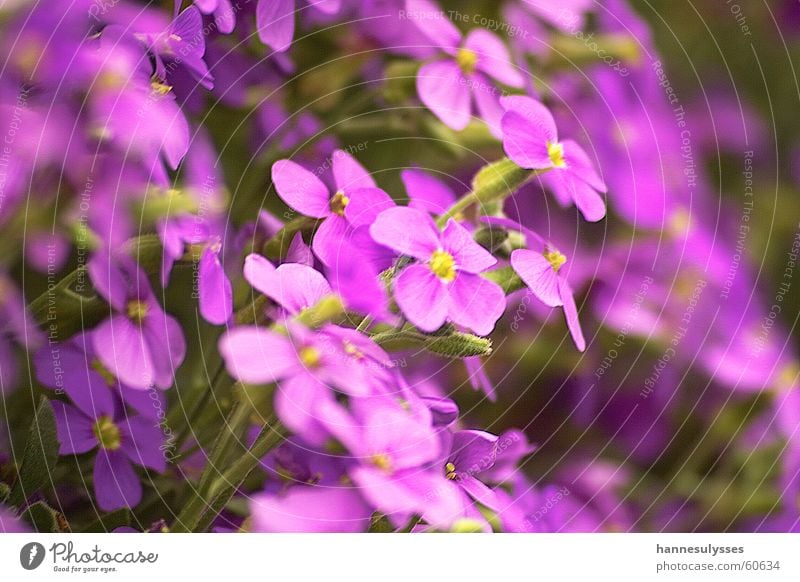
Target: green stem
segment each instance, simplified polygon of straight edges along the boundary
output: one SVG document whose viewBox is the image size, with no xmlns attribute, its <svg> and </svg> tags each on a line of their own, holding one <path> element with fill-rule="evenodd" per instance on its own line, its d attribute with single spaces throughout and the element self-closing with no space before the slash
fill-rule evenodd
<svg viewBox="0 0 800 582">
<path fill-rule="evenodd" d="M 516 191 L 525 184 L 535 177 L 551 169 L 533 170 L 521 168 L 508 158 L 504 158 L 498 161 L 483 167 L 474 177 L 471 191 L 453 204 L 437 221 L 437 226 L 444 227 L 449 219 L 456 217 L 464 212 L 475 203 L 484 205 L 494 202 L 499 202 Z"/>
<path fill-rule="evenodd" d="M 226 471 L 210 484 L 207 497 L 200 491 L 192 497 L 176 519 L 171 531 L 178 533 L 200 531 L 207 528 L 251 472 L 259 465 L 261 458 L 265 455 L 285 438 L 285 429 L 274 419 L 266 425 L 246 454 L 242 456 Z"/>
</svg>

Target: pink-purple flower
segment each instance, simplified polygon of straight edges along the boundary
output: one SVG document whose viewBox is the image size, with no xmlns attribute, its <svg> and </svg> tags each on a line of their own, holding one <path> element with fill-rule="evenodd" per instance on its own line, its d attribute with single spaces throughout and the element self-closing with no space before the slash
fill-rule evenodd
<svg viewBox="0 0 800 582">
<path fill-rule="evenodd" d="M 595 170 L 589 157 L 580 145 L 571 139 L 559 141 L 556 125 L 551 113 L 544 105 L 528 97 L 505 97 L 502 102 L 506 110 L 502 118 L 503 146 L 508 157 L 521 167 L 536 170 L 550 170 L 541 177 L 562 205 L 575 204 L 588 221 L 600 221 L 606 214 L 605 202 L 600 194 L 606 192 L 606 186 Z"/>
<path fill-rule="evenodd" d="M 375 241 L 392 249 L 400 255 L 416 259 L 414 263 L 404 268 L 396 277 L 393 287 L 394 296 L 401 311 L 413 325 L 426 332 L 435 331 L 448 321 L 483 335 L 489 334 L 504 311 L 506 303 L 504 291 L 495 283 L 479 275 L 498 262 L 492 255 L 473 240 L 469 232 L 454 220 L 450 219 L 443 231 L 439 230 L 431 217 L 425 212 L 413 208 L 397 207 L 382 211 L 369 230 Z"/>
<path fill-rule="evenodd" d="M 489 78 L 514 88 L 521 88 L 524 82 L 520 71 L 515 67 L 507 50 L 501 39 L 487 30 L 478 28 L 472 31 L 464 38 L 461 33 L 440 9 L 431 0 L 407 0 L 407 13 L 432 44 L 441 51 L 443 57 L 423 65 L 417 74 L 417 88 L 420 99 L 439 119 L 452 129 L 461 131 L 466 128 L 472 118 L 473 100 L 481 117 L 496 136 L 500 137 L 500 119 L 504 112 L 499 100 L 503 93 Z"/>
</svg>

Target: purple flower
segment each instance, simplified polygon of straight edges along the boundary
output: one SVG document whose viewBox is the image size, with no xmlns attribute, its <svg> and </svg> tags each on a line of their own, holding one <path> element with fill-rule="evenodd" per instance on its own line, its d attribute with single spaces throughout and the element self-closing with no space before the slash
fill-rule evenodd
<svg viewBox="0 0 800 582">
<path fill-rule="evenodd" d="M 33 358 L 37 379 L 45 386 L 56 391 L 62 391 L 84 410 L 90 409 L 99 392 L 114 393 L 115 409 L 119 414 L 123 412 L 120 401 L 130 406 L 141 415 L 154 420 L 158 417 L 158 413 L 166 408 L 166 402 L 161 393 L 123 385 L 97 358 L 93 345 L 92 331 L 81 333 L 62 343 L 49 343 L 38 350 Z"/>
<path fill-rule="evenodd" d="M 318 412 L 321 404 L 333 400 L 332 388 L 348 396 L 363 397 L 375 394 L 388 379 L 389 358 L 382 349 L 357 331 L 328 326 L 317 332 L 289 324 L 289 335 L 252 326 L 236 328 L 226 333 L 220 341 L 219 348 L 230 374 L 243 382 L 254 384 L 279 383 L 275 399 L 275 410 L 283 423 L 307 442 L 315 445 L 324 443 L 330 434 L 323 425 Z"/>
<path fill-rule="evenodd" d="M 409 201 L 408 206 L 428 212 L 434 215 L 443 215 L 456 201 L 456 197 L 452 190 L 443 182 L 429 173 L 415 168 L 401 171 L 401 177 L 407 193 Z"/>
<path fill-rule="evenodd" d="M 291 533 L 357 533 L 367 531 L 373 511 L 356 488 L 339 486 L 333 487 L 319 487 L 303 486 L 293 487 L 283 494 L 262 493 L 253 497 L 250 504 L 253 531 L 258 532 Z"/>
<path fill-rule="evenodd" d="M 15 343 L 29 349 L 35 349 L 42 341 L 42 334 L 34 325 L 21 294 L 12 281 L 4 275 L 0 273 L 0 316 L 3 322 L 3 326 L 0 330 L 0 396 L 9 393 L 16 388 L 19 377 L 18 357 L 14 347 Z"/>
<path fill-rule="evenodd" d="M 596 172 L 588 156 L 576 142 L 569 140 L 559 142 L 555 122 L 551 114 L 545 106 L 531 98 L 514 96 L 502 99 L 507 112 L 502 116 L 503 146 L 508 157 L 521 167 L 539 170 L 549 169 L 543 180 L 563 206 L 573 201 L 585 218 L 590 221 L 600 221 L 605 215 L 605 204 L 600 194 L 606 192 L 606 186 Z"/>
<path fill-rule="evenodd" d="M 153 385 L 164 389 L 172 385 L 175 370 L 182 363 L 186 348 L 182 331 L 177 321 L 165 313 L 156 299 L 144 272 L 131 259 L 124 257 L 116 259 L 105 253 L 94 255 L 87 266 L 93 284 L 98 292 L 110 304 L 112 314 L 94 330 L 93 339 L 94 348 L 98 358 L 107 369 L 124 384 L 135 388 L 146 389 Z"/>
<path fill-rule="evenodd" d="M 274 301 L 290 315 L 294 316 L 318 304 L 320 300 L 333 294 L 331 287 L 323 275 L 310 266 L 296 263 L 284 263 L 277 268 L 265 258 L 256 254 L 251 254 L 246 257 L 244 268 L 244 277 L 253 287 Z"/>
<path fill-rule="evenodd" d="M 557 3 L 552 2 L 549 0 L 522 0 L 522 4 L 547 23 L 562 31 L 574 33 L 581 28 L 581 24 L 585 14 L 593 7 L 593 0 L 562 0 Z"/>
<path fill-rule="evenodd" d="M 30 529 L 27 524 L 16 517 L 12 511 L 5 507 L 0 506 L 0 533 L 28 533 Z"/>
<path fill-rule="evenodd" d="M 272 168 L 272 178 L 279 196 L 293 209 L 305 215 L 323 220 L 314 237 L 312 248 L 321 261 L 327 265 L 335 264 L 342 249 L 342 241 L 347 241 L 355 228 L 370 224 L 381 211 L 395 205 L 390 197 L 376 186 L 375 182 L 350 154 L 338 149 L 333 155 L 332 165 L 336 190 L 332 195 L 321 180 L 314 174 L 289 160 L 277 161 Z"/>
<path fill-rule="evenodd" d="M 490 81 L 489 77 L 512 87 L 521 88 L 524 84 L 523 77 L 513 64 L 506 48 L 498 37 L 485 29 L 474 29 L 464 39 L 460 32 L 437 6 L 429 0 L 407 0 L 407 13 L 414 16 L 415 23 L 434 45 L 446 54 L 447 58 L 433 61 L 422 66 L 417 76 L 417 88 L 420 99 L 448 127 L 458 131 L 465 129 L 471 119 L 473 98 L 481 116 L 496 137 L 500 137 L 500 122 L 503 112 L 499 99 L 501 91 Z"/>
<path fill-rule="evenodd" d="M 518 230 L 527 236 L 529 246 L 531 243 L 541 245 L 541 250 L 519 249 L 513 251 L 510 258 L 511 266 L 531 291 L 541 302 L 550 307 L 563 307 L 569 330 L 578 349 L 584 352 L 586 345 L 579 321 L 577 309 L 572 290 L 562 269 L 567 262 L 567 257 L 552 245 L 534 232 L 511 220 L 491 217 L 484 218 L 484 222 Z"/>
<path fill-rule="evenodd" d="M 410 322 L 423 331 L 430 332 L 437 330 L 448 320 L 465 327 L 481 335 L 488 335 L 505 309 L 506 302 L 504 293 L 498 285 L 481 277 L 481 273 L 496 263 L 496 259 L 472 239 L 468 231 L 451 218 L 441 233 L 428 213 L 411 208 L 397 207 L 381 212 L 369 230 L 375 241 L 390 248 L 403 255 L 415 258 L 419 261 L 403 269 L 394 282 L 394 295 L 400 309 Z"/>
<path fill-rule="evenodd" d="M 259 0 L 256 9 L 256 21 L 259 37 L 263 42 L 275 50 L 281 52 L 288 50 L 294 37 L 295 24 L 296 0 Z M 326 14 L 333 14 L 339 11 L 342 0 L 305 0 L 306 4 Z"/>
<path fill-rule="evenodd" d="M 205 38 L 201 13 L 197 7 L 190 6 L 178 14 L 165 28 L 135 32 L 135 36 L 143 41 L 155 56 L 155 74 L 162 79 L 169 79 L 168 71 L 175 71 L 178 67 L 186 69 L 191 75 L 207 89 L 211 89 L 214 81 L 202 57 L 205 51 Z"/>
<path fill-rule="evenodd" d="M 199 255 L 197 275 L 197 280 L 200 314 L 208 322 L 218 325 L 226 323 L 231 316 L 233 308 L 232 287 L 220 259 L 222 248 L 220 237 L 210 234 L 208 225 L 195 215 L 164 219 L 159 226 L 159 233 L 164 249 L 162 264 L 161 281 L 163 286 L 167 285 L 173 262 L 184 256 L 186 245 L 192 245 L 195 256 Z"/>
<path fill-rule="evenodd" d="M 347 411 L 336 402 L 322 402 L 319 408 L 320 416 L 338 441 L 344 445 L 358 464 L 348 471 L 365 498 L 388 517 L 396 527 L 403 527 L 413 515 L 419 515 L 432 527 L 447 530 L 468 512 L 468 505 L 458 489 L 432 464 L 439 458 L 441 445 L 429 410 L 423 406 L 402 405 L 392 398 L 378 397 L 351 401 L 351 411 Z"/>
<path fill-rule="evenodd" d="M 76 402 L 77 407 L 58 401 L 51 402 L 55 416 L 61 455 L 80 454 L 97 449 L 94 467 L 94 488 L 98 506 L 106 512 L 125 507 L 134 507 L 141 501 L 142 487 L 133 465 L 138 465 L 162 473 L 166 467 L 166 461 L 161 449 L 162 433 L 152 421 L 139 416 L 127 416 L 116 413 L 111 391 L 100 390 L 92 394 L 93 399 Z"/>
<path fill-rule="evenodd" d="M 229 34 L 234 30 L 236 23 L 236 13 L 233 7 L 231 0 L 194 0 L 194 5 L 204 14 L 214 16 L 214 21 L 219 31 L 224 34 Z"/>
</svg>

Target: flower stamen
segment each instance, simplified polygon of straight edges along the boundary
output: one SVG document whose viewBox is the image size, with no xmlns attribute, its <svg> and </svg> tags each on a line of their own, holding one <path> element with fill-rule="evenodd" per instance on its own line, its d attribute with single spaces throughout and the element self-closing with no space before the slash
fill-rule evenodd
<svg viewBox="0 0 800 582">
<path fill-rule="evenodd" d="M 446 282 L 450 282 L 454 280 L 456 276 L 456 268 L 454 256 L 447 252 L 442 250 L 438 250 L 432 253 L 429 263 L 429 267 L 434 274 L 442 280 Z"/>
<path fill-rule="evenodd" d="M 473 50 L 465 48 L 460 48 L 456 55 L 456 61 L 462 72 L 466 75 L 470 75 L 475 72 L 478 60 L 478 56 Z"/>
<path fill-rule="evenodd" d="M 120 430 L 111 418 L 107 416 L 100 416 L 93 427 L 93 431 L 99 442 L 102 448 L 113 451 L 119 449 L 121 445 L 121 441 Z"/>
<path fill-rule="evenodd" d="M 330 208 L 331 212 L 340 216 L 344 216 L 345 210 L 350 201 L 349 197 L 346 196 L 344 192 L 340 190 L 336 192 L 330 200 Z"/>
<path fill-rule="evenodd" d="M 567 262 L 567 258 L 562 253 L 555 249 L 548 248 L 544 251 L 543 255 L 550 264 L 555 272 L 558 272 L 561 267 Z"/>
</svg>

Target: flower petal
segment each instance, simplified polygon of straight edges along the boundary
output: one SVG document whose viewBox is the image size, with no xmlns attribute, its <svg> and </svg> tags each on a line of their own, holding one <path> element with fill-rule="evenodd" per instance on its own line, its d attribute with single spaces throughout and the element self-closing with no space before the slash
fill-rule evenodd
<svg viewBox="0 0 800 582">
<path fill-rule="evenodd" d="M 102 448 L 98 451 L 94 467 L 94 488 L 98 506 L 104 511 L 111 511 L 123 508 L 133 508 L 141 501 L 142 489 L 139 479 L 130 462 L 121 451 L 108 451 Z"/>
<path fill-rule="evenodd" d="M 295 19 L 295 0 L 258 0 L 256 7 L 256 22 L 259 38 L 266 44 L 278 52 L 285 52 L 290 46 L 294 37 Z"/>
<path fill-rule="evenodd" d="M 470 273 L 480 273 L 497 263 L 497 259 L 488 251 L 475 241 L 469 232 L 451 217 L 448 221 L 442 235 L 442 247 L 453 256 L 458 270 Z"/>
<path fill-rule="evenodd" d="M 302 373 L 280 382 L 275 397 L 275 412 L 285 426 L 309 444 L 320 446 L 324 444 L 329 437 L 329 433 L 318 420 L 317 408 L 321 403 L 332 398 L 330 390 L 308 373 Z"/>
<path fill-rule="evenodd" d="M 448 51 L 454 51 L 461 43 L 462 36 L 459 30 L 450 20 L 442 9 L 429 0 L 405 0 L 405 18 L 412 20 L 423 34 L 438 47 Z"/>
<path fill-rule="evenodd" d="M 445 183 L 424 171 L 416 169 L 408 169 L 401 172 L 401 177 L 409 199 L 409 206 L 418 209 L 437 215 L 444 214 L 449 207 L 457 200 L 453 192 Z"/>
<path fill-rule="evenodd" d="M 530 169 L 546 169 L 552 167 L 544 132 L 532 122 L 515 111 L 506 111 L 501 120 L 501 125 L 503 136 L 503 147 L 507 156 L 520 167 Z"/>
<path fill-rule="evenodd" d="M 523 281 L 539 300 L 551 307 L 562 306 L 562 301 L 558 286 L 558 277 L 552 266 L 540 252 L 523 249 L 519 249 L 512 252 L 510 262 L 515 272 L 521 277 Z"/>
<path fill-rule="evenodd" d="M 515 88 L 522 88 L 524 84 L 524 78 L 517 67 L 513 63 L 508 50 L 503 42 L 498 36 L 483 28 L 476 28 L 469 32 L 464 42 L 464 47 L 476 53 L 478 57 L 477 68 L 486 74 L 503 83 Z"/>
<path fill-rule="evenodd" d="M 366 169 L 350 154 L 343 150 L 335 150 L 332 155 L 332 167 L 336 188 L 349 194 L 350 190 L 355 190 L 363 188 L 376 188 L 377 185 Z"/>
<path fill-rule="evenodd" d="M 232 313 L 233 307 L 232 289 L 231 284 L 219 260 L 219 256 L 209 245 L 205 250 L 201 258 L 198 271 L 199 277 L 199 302 L 200 312 L 203 318 L 210 323 L 217 325 L 221 325 L 228 321 Z"/>
<path fill-rule="evenodd" d="M 350 190 L 348 195 L 350 200 L 345 210 L 345 215 L 350 224 L 356 227 L 372 224 L 381 212 L 394 207 L 395 203 L 387 193 L 378 188 L 360 188 L 362 189 Z"/>
<path fill-rule="evenodd" d="M 435 250 L 440 247 L 440 236 L 437 228 L 431 217 L 426 213 L 416 209 L 405 207 L 395 207 L 381 212 L 370 229 L 370 234 L 376 242 L 392 249 L 401 254 L 427 261 Z"/>
<path fill-rule="evenodd" d="M 219 349 L 226 364 L 226 368 L 233 377 L 246 383 L 259 384 L 270 383 L 284 377 L 299 366 L 296 351 L 288 338 L 279 334 L 252 326 L 232 329 L 223 336 L 219 343 Z"/>
<path fill-rule="evenodd" d="M 121 449 L 133 463 L 152 469 L 159 472 L 164 472 L 166 468 L 166 458 L 160 447 L 163 441 L 163 434 L 157 423 L 140 416 L 127 416 L 117 422 L 122 434 L 122 445 Z"/>
<path fill-rule="evenodd" d="M 267 295 L 292 314 L 299 314 L 302 310 L 314 306 L 323 298 L 332 294 L 331 286 L 321 273 L 309 266 L 291 263 L 285 263 L 278 267 L 270 278 L 265 291 Z"/>
<path fill-rule="evenodd" d="M 568 327 L 572 336 L 574 342 L 579 351 L 583 352 L 587 348 L 580 324 L 577 309 L 572 291 L 565 279 L 559 279 L 559 292 L 563 302 L 564 313 L 566 318 Z"/>
<path fill-rule="evenodd" d="M 498 319 L 502 316 L 506 306 L 505 294 L 499 285 L 478 275 L 465 272 L 459 272 L 456 278 L 449 286 L 449 302 L 448 315 L 451 321 L 459 325 L 466 327 L 479 335 L 485 336 L 492 332 Z"/>
<path fill-rule="evenodd" d="M 250 504 L 254 531 L 274 533 L 358 533 L 366 531 L 369 526 L 372 509 L 363 499 L 355 488 L 328 488 L 299 486 L 291 488 L 285 495 L 260 494 L 254 497 Z"/>
<path fill-rule="evenodd" d="M 417 264 L 409 266 L 401 272 L 394 284 L 394 295 L 399 307 L 408 320 L 422 331 L 431 332 L 440 328 L 446 321 L 448 306 L 448 299 L 445 284 L 426 266 Z"/>
<path fill-rule="evenodd" d="M 341 255 L 346 247 L 349 236 L 349 226 L 347 220 L 343 217 L 336 214 L 330 214 L 319 226 L 314 236 L 312 243 L 312 248 L 317 257 L 327 266 L 341 259 Z"/>
<path fill-rule="evenodd" d="M 244 277 L 250 285 L 263 294 L 268 295 L 271 293 L 271 278 L 276 269 L 274 265 L 264 257 L 258 254 L 252 253 L 246 257 L 243 270 Z"/>
<path fill-rule="evenodd" d="M 99 442 L 94 433 L 92 418 L 86 415 L 76 408 L 59 401 L 51 401 L 55 419 L 59 444 L 59 454 L 64 455 L 85 453 L 97 447 Z"/>
<path fill-rule="evenodd" d="M 469 80 L 464 76 L 456 63 L 450 59 L 426 64 L 422 66 L 417 75 L 417 88 L 420 99 L 442 122 L 453 130 L 460 131 L 466 128 L 472 118 L 471 101 L 471 94 L 469 86 Z"/>
<path fill-rule="evenodd" d="M 281 160 L 272 165 L 272 179 L 278 194 L 285 203 L 293 209 L 305 215 L 316 218 L 324 218 L 330 214 L 330 195 L 327 187 L 318 177 L 298 164 L 289 160 Z"/>
<path fill-rule="evenodd" d="M 105 367 L 109 369 L 122 383 L 135 388 L 146 389 L 152 385 L 154 381 L 155 373 L 149 350 L 141 328 L 123 316 L 112 315 L 97 327 L 92 335 L 93 345 L 98 358 Z"/>
</svg>

